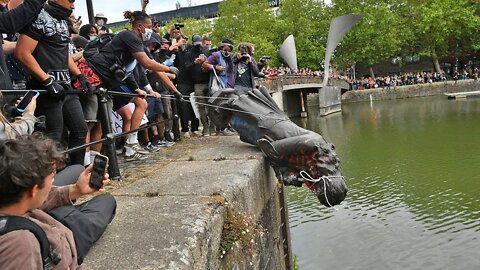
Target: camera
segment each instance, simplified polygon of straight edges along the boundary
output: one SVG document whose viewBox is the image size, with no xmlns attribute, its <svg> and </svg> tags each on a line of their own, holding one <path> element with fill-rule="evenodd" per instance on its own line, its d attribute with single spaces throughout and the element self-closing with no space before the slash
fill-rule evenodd
<svg viewBox="0 0 480 270">
<path fill-rule="evenodd" d="M 125 77 L 125 70 L 118 64 L 113 64 L 109 69 L 114 75 L 115 79 L 118 81 L 122 81 Z"/>
<path fill-rule="evenodd" d="M 184 24 L 178 23 L 174 23 L 174 26 L 176 30 L 179 30 L 184 27 Z"/>
</svg>

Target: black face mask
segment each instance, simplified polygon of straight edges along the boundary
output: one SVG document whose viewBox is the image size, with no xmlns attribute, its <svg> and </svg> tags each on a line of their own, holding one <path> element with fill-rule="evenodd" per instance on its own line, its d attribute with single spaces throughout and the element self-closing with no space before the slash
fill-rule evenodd
<svg viewBox="0 0 480 270">
<path fill-rule="evenodd" d="M 44 9 L 53 17 L 58 20 L 65 20 L 70 21 L 69 18 L 72 13 L 72 10 L 64 7 L 52 2 L 48 2 L 48 4 L 44 5 Z"/>
<path fill-rule="evenodd" d="M 169 50 L 167 49 L 160 49 L 158 53 L 158 55 L 161 59 L 162 58 L 168 55 Z"/>
</svg>

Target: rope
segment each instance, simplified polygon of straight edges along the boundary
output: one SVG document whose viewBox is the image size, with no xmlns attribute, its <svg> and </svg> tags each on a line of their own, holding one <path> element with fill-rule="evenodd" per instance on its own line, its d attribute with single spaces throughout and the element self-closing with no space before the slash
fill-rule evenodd
<svg viewBox="0 0 480 270">
<path fill-rule="evenodd" d="M 108 140 L 112 139 L 116 139 L 132 133 L 137 132 L 141 130 L 146 129 L 148 128 L 164 122 L 173 120 L 178 118 L 177 114 L 172 118 L 166 119 L 159 121 L 150 123 L 133 130 L 131 130 L 127 132 L 123 132 L 119 134 L 115 134 L 112 138 L 103 138 L 99 140 L 91 142 L 90 143 L 75 147 L 69 149 L 62 152 L 64 154 L 68 154 L 85 148 L 96 144 L 102 143 Z"/>
<path fill-rule="evenodd" d="M 186 98 L 190 97 L 202 99 L 209 99 L 212 97 L 206 96 L 198 96 L 194 95 L 194 96 L 189 95 L 185 97 L 188 97 Z M 237 98 L 220 97 L 215 97 L 215 99 L 229 100 L 233 100 Z M 163 94 L 162 97 L 164 96 Z"/>
<path fill-rule="evenodd" d="M 155 97 L 155 95 L 151 94 L 142 95 L 131 93 L 120 92 L 114 91 L 107 91 L 106 93 L 110 95 L 118 96 L 135 97 Z M 49 91 L 42 89 L 38 89 L 40 90 L 0 90 L 0 93 L 10 94 L 15 95 L 13 94 L 25 93 L 29 91 L 36 91 L 40 93 L 46 93 Z M 83 91 L 79 90 L 69 90 L 64 92 L 66 94 L 85 94 Z"/>
<path fill-rule="evenodd" d="M 265 114 L 260 114 L 246 111 L 229 108 L 211 104 L 198 102 L 194 102 L 197 104 L 203 105 L 209 107 L 224 109 L 224 110 L 242 113 L 247 114 L 254 115 L 258 116 L 272 119 L 282 121 L 286 121 L 290 119 L 279 118 L 273 117 L 269 115 Z M 164 95 L 161 97 L 165 97 L 165 98 L 174 100 L 176 99 L 171 96 L 173 95 Z M 183 99 L 183 101 L 192 103 L 192 101 Z"/>
<path fill-rule="evenodd" d="M 324 192 L 324 196 L 328 205 L 332 208 L 338 211 L 334 206 L 330 204 L 329 199 L 328 201 L 326 186 L 326 181 L 327 181 L 331 183 L 331 179 L 329 178 L 345 178 L 342 176 L 325 176 L 327 175 L 322 176 L 317 179 L 315 179 L 309 174 L 305 171 L 301 170 L 300 175 L 304 180 L 314 183 L 318 183 L 318 182 L 323 180 Z"/>
</svg>

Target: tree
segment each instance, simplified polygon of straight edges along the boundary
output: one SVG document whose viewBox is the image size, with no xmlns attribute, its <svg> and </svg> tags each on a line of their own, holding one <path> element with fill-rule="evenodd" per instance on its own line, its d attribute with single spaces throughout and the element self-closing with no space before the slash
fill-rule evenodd
<svg viewBox="0 0 480 270">
<path fill-rule="evenodd" d="M 330 18 L 327 14 L 323 1 L 311 0 L 298 1 L 296 0 L 283 0 L 280 5 L 280 14 L 276 22 L 276 36 L 275 43 L 281 45 L 283 40 L 291 34 L 294 36 L 297 50 L 298 66 L 318 70 L 320 67 L 325 54 L 325 48 L 327 39 L 329 22 Z"/>
<path fill-rule="evenodd" d="M 213 24 L 204 18 L 197 19 L 191 18 L 187 19 L 173 19 L 165 24 L 166 25 L 159 29 L 159 33 L 167 33 L 171 26 L 175 23 L 180 23 L 184 24 L 184 28 L 181 29 L 182 33 L 188 38 L 191 39 L 192 35 L 197 34 L 201 35 L 206 34 L 210 35 L 213 31 Z"/>
<path fill-rule="evenodd" d="M 386 3 L 390 1 L 372 0 L 335 0 L 331 9 L 332 13 L 338 16 L 351 13 L 363 15 L 360 23 L 346 36 L 337 49 L 336 60 L 344 66 L 348 66 L 355 63 L 362 62 L 368 64 L 370 71 L 370 76 L 375 77 L 373 69 L 373 65 L 397 55 L 401 50 L 408 37 L 409 29 L 405 27 L 405 22 L 397 11 L 402 5 L 395 5 Z"/>
<path fill-rule="evenodd" d="M 480 44 L 478 34 L 478 30 L 480 26 L 480 20 L 478 14 L 478 7 L 474 8 L 472 1 L 464 0 L 423 0 L 419 1 L 412 1 L 417 6 L 413 22 L 416 37 L 422 51 L 431 55 L 437 72 L 441 72 L 438 59 L 440 56 L 457 55 L 462 52 L 478 49 Z"/>
<path fill-rule="evenodd" d="M 243 42 L 249 42 L 255 44 L 256 55 L 268 55 L 272 56 L 272 63 L 276 63 L 276 52 L 277 46 L 273 42 L 275 39 L 275 20 L 268 4 L 268 1 L 262 0 L 225 0 L 220 3 L 219 10 L 219 16 L 214 25 L 214 30 L 211 37 L 215 40 L 220 41 L 226 37 L 232 40 L 236 43 Z"/>
</svg>

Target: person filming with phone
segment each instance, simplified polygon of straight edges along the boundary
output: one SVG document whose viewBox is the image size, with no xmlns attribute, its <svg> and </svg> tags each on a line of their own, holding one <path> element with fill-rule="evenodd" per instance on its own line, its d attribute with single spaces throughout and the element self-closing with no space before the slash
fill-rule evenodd
<svg viewBox="0 0 480 270">
<path fill-rule="evenodd" d="M 235 81 L 234 88 L 238 95 L 246 94 L 254 88 L 255 88 L 255 77 L 259 77 L 260 73 L 256 62 L 253 57 L 254 51 L 254 45 L 250 43 L 243 42 L 238 45 L 238 51 L 235 56 L 233 62 L 235 66 Z"/>
<path fill-rule="evenodd" d="M 0 141 L 8 139 L 14 139 L 18 136 L 23 135 L 28 135 L 33 133 L 35 125 L 37 119 L 34 114 L 36 107 L 36 99 L 39 92 L 33 91 L 29 91 L 22 99 L 18 101 L 17 107 L 17 111 L 22 115 L 15 118 L 15 121 L 11 123 L 8 120 L 2 112 L 0 112 Z"/>
<path fill-rule="evenodd" d="M 64 156 L 57 150 L 55 142 L 37 134 L 29 136 L 21 136 L 14 140 L 10 139 L 0 142 L 0 264 L 2 269 L 80 269 L 84 258 L 92 246 L 101 236 L 113 218 L 116 207 L 115 199 L 111 195 L 103 194 L 94 197 L 90 200 L 78 205 L 73 205 L 74 201 L 83 196 L 97 191 L 104 192 L 103 186 L 109 182 L 108 176 L 105 172 L 104 161 L 99 162 L 100 166 L 91 165 L 82 172 L 75 183 L 58 187 L 53 185 L 57 169 L 64 163 Z"/>
</svg>

